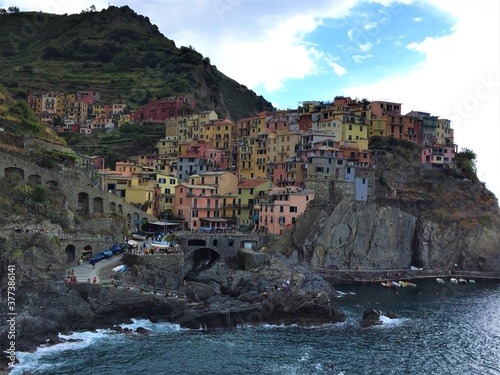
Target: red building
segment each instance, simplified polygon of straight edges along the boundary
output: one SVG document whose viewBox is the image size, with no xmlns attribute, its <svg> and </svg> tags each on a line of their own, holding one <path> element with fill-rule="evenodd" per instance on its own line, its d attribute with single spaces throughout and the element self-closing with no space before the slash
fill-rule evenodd
<svg viewBox="0 0 500 375">
<path fill-rule="evenodd" d="M 168 119 L 179 117 L 185 114 L 186 110 L 190 112 L 195 109 L 195 105 L 194 100 L 188 98 L 178 97 L 170 97 L 164 98 L 146 104 L 143 108 L 135 110 L 131 112 L 131 122 L 140 122 L 149 121 L 162 122 Z"/>
</svg>

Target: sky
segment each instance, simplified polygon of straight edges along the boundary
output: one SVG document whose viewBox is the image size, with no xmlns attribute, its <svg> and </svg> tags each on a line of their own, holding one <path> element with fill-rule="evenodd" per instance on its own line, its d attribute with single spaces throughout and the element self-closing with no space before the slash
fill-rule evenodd
<svg viewBox="0 0 500 375">
<path fill-rule="evenodd" d="M 500 199 L 500 100 L 499 95 L 500 55 L 500 0 L 328 0 L 299 1 L 289 0 L 151 0 L 110 1 L 92 0 L 87 4 L 71 0 L 23 0 L 22 5 L 12 1 L 0 0 L 0 7 L 19 6 L 21 10 L 38 10 L 51 13 L 78 13 L 94 4 L 99 11 L 111 5 L 120 6 L 127 5 L 137 13 L 148 17 L 168 39 L 174 40 L 177 46 L 191 46 L 216 65 L 218 70 L 261 95 L 280 109 L 296 109 L 300 102 L 312 100 L 329 101 L 339 95 L 402 103 L 402 114 L 417 110 L 451 120 L 458 151 L 467 148 L 477 153 L 477 176 Z"/>
</svg>

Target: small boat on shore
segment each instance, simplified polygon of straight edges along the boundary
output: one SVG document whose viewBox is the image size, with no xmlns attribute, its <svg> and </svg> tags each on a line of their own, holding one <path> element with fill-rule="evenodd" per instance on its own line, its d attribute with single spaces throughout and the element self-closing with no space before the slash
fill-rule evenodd
<svg viewBox="0 0 500 375">
<path fill-rule="evenodd" d="M 444 279 L 440 278 L 436 278 L 436 280 L 437 282 L 443 284 L 441 283 L 445 283 Z"/>
<path fill-rule="evenodd" d="M 129 267 L 125 265 L 124 267 L 119 270 L 121 271 L 118 271 L 120 274 L 125 272 L 128 268 Z"/>
<path fill-rule="evenodd" d="M 403 287 L 416 287 L 417 285 L 417 284 L 407 281 L 399 281 L 399 284 Z"/>
<path fill-rule="evenodd" d="M 165 249 L 169 248 L 171 246 L 171 242 L 163 241 L 153 241 L 151 242 L 151 246 L 154 250 L 154 248 Z"/>
<path fill-rule="evenodd" d="M 120 272 L 125 266 L 126 265 L 122 265 L 115 267 L 112 269 L 114 273 L 115 272 Z"/>
<path fill-rule="evenodd" d="M 388 288 L 392 288 L 394 287 L 392 283 L 390 282 L 383 282 L 380 284 L 384 287 Z"/>
</svg>

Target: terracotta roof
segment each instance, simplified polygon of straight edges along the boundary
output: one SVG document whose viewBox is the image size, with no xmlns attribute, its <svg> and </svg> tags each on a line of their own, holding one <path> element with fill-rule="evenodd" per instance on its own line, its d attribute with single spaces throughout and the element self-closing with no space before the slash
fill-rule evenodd
<svg viewBox="0 0 500 375">
<path fill-rule="evenodd" d="M 238 188 L 253 188 L 262 184 L 266 182 L 271 182 L 270 180 L 264 179 L 250 179 L 238 185 Z"/>
</svg>

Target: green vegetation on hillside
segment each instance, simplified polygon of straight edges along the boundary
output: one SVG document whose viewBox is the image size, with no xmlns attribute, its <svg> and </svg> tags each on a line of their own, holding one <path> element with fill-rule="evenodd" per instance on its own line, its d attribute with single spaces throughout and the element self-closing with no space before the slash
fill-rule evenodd
<svg viewBox="0 0 500 375">
<path fill-rule="evenodd" d="M 22 138 L 27 135 L 42 139 L 51 142 L 64 145 L 64 141 L 55 134 L 47 125 L 43 124 L 28 106 L 24 100 L 16 100 L 11 97 L 5 88 L 0 86 L 0 127 L 3 129 L 2 134 L 2 148 L 15 148 Z"/>
<path fill-rule="evenodd" d="M 73 92 L 77 90 L 91 90 L 99 92 L 104 102 L 127 103 L 132 109 L 154 99 L 179 94 L 189 95 L 195 98 L 197 107 L 202 110 L 215 109 L 221 117 L 229 113 L 233 120 L 263 111 L 273 109 L 271 104 L 250 90 L 227 77 L 210 64 L 210 59 L 201 55 L 191 47 L 176 47 L 174 42 L 163 36 L 147 17 L 138 15 L 126 6 L 119 8 L 112 6 L 100 12 L 85 12 L 73 15 L 59 15 L 31 12 L 0 14 L 0 44 L 5 47 L 0 55 L 0 82 L 11 91 L 50 91 Z"/>
</svg>

